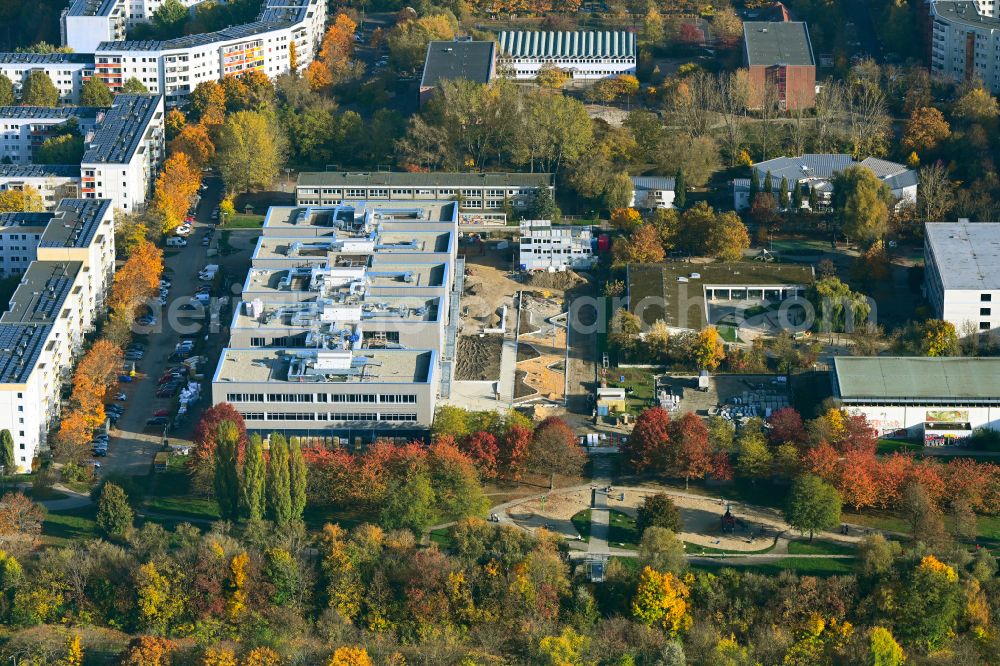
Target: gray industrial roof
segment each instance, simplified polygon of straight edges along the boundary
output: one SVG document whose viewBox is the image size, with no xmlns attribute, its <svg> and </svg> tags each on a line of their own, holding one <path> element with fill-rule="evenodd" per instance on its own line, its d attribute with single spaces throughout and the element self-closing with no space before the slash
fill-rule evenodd
<svg viewBox="0 0 1000 666">
<path fill-rule="evenodd" d="M 32 53 L 5 52 L 0 54 L 0 64 L 22 64 L 31 65 L 54 64 L 94 64 L 94 59 L 92 54 L 79 53 L 48 53 L 44 54 Z"/>
<path fill-rule="evenodd" d="M 93 240 L 97 230 L 110 208 L 112 202 L 108 199 L 62 199 L 56 208 L 51 221 L 46 228 L 40 240 L 40 247 L 88 247 Z"/>
<path fill-rule="evenodd" d="M 806 66 L 815 64 L 807 26 L 805 22 L 745 22 L 744 27 L 744 38 L 747 60 L 750 65 L 763 65 L 768 66 L 777 64 Z"/>
<path fill-rule="evenodd" d="M 303 172 L 299 174 L 298 187 L 323 187 L 372 186 L 381 185 L 407 187 L 547 187 L 552 185 L 552 175 L 545 173 L 475 173 L 453 172 L 336 172 Z"/>
<path fill-rule="evenodd" d="M 6 106 L 0 108 L 0 119 L 49 119 L 90 118 L 96 118 L 99 112 L 106 110 L 99 107 L 69 106 L 46 107 L 36 106 Z"/>
<path fill-rule="evenodd" d="M 29 265 L 11 299 L 8 310 L 0 316 L 0 324 L 24 324 L 37 325 L 54 324 L 67 297 L 77 274 L 82 268 L 82 262 L 43 261 L 34 261 Z"/>
<path fill-rule="evenodd" d="M 633 176 L 631 178 L 634 190 L 674 190 L 675 186 L 675 177 L 650 176 Z"/>
<path fill-rule="evenodd" d="M 71 178 L 80 176 L 80 169 L 79 165 L 43 165 L 27 164 L 23 165 L 15 164 L 0 164 L 0 178 L 31 178 L 64 177 Z"/>
<path fill-rule="evenodd" d="M 787 177 L 790 188 L 796 181 L 812 179 L 829 179 L 851 166 L 859 165 L 869 169 L 879 178 L 884 181 L 894 190 L 918 183 L 918 173 L 902 164 L 870 157 L 860 162 L 855 161 L 850 154 L 804 154 L 796 157 L 780 157 L 757 163 L 753 167 L 762 179 L 769 170 L 772 176 L 772 182 L 775 187 L 779 185 L 782 177 Z"/>
<path fill-rule="evenodd" d="M 495 43 L 491 41 L 432 41 L 428 45 L 420 88 L 436 87 L 441 81 L 451 79 L 462 79 L 478 83 L 488 83 L 494 71 Z"/>
<path fill-rule="evenodd" d="M 864 402 L 870 400 L 897 400 L 901 402 L 985 400 L 1000 401 L 1000 358 L 927 357 L 834 357 L 835 394 L 846 402 Z"/>
<path fill-rule="evenodd" d="M 502 31 L 498 35 L 501 53 L 508 57 L 535 57 L 552 58 L 567 57 L 596 58 L 619 57 L 634 58 L 636 54 L 636 42 L 634 33 L 626 31 Z"/>
<path fill-rule="evenodd" d="M 83 156 L 81 164 L 106 163 L 128 163 L 138 148 L 149 125 L 157 111 L 160 98 L 154 95 L 130 95 L 120 94 L 115 97 L 113 106 L 108 110 Z"/>
<path fill-rule="evenodd" d="M 926 240 L 945 289 L 982 290 L 1000 290 L 1000 223 L 959 223 L 929 223 L 925 225 Z"/>
</svg>

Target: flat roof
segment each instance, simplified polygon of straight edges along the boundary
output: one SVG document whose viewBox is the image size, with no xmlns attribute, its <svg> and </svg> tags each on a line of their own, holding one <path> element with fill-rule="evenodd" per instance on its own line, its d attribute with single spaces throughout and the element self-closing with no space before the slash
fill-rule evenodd
<svg viewBox="0 0 1000 666">
<path fill-rule="evenodd" d="M 128 163 L 139 147 L 148 128 L 157 113 L 161 97 L 156 95 L 118 94 L 102 120 L 84 154 L 81 164 L 102 163 Z"/>
<path fill-rule="evenodd" d="M 88 247 L 92 242 L 100 225 L 110 211 L 112 201 L 108 199 L 62 199 L 57 206 L 47 227 L 40 240 L 40 247 L 73 247 L 77 248 Z"/>
<path fill-rule="evenodd" d="M 454 222 L 457 218 L 457 203 L 452 201 L 409 201 L 405 202 L 383 201 L 344 201 L 338 204 L 323 206 L 270 206 L 262 228 L 265 235 L 278 235 L 285 230 L 300 229 L 325 229 L 352 232 L 356 235 L 362 232 L 364 227 L 392 223 L 406 223 L 418 225 L 430 222 Z"/>
<path fill-rule="evenodd" d="M 398 187 L 546 187 L 552 186 L 553 176 L 548 173 L 510 173 L 506 172 L 488 173 L 442 172 L 392 172 L 386 171 L 364 172 L 345 172 L 328 171 L 324 172 L 303 172 L 298 175 L 297 187 L 393 186 Z"/>
<path fill-rule="evenodd" d="M 289 373 L 292 365 L 296 360 L 316 355 L 317 351 L 298 349 L 269 349 L 265 348 L 243 349 L 224 348 L 212 383 L 292 383 L 299 385 L 306 383 L 315 386 L 346 384 L 407 384 L 428 382 L 433 374 L 432 361 L 437 354 L 429 350 L 357 350 L 350 352 L 351 359 L 365 359 L 366 366 L 356 366 L 357 374 L 343 374 L 334 370 L 327 374 L 317 369 L 314 378 L 306 381 L 290 380 Z"/>
<path fill-rule="evenodd" d="M 805 22 L 744 22 L 744 41 L 749 65 L 772 65 L 779 64 L 797 66 L 815 65 L 808 29 Z"/>
<path fill-rule="evenodd" d="M 74 106 L 58 106 L 54 107 L 32 106 L 5 106 L 0 108 L 0 119 L 37 120 L 65 120 L 71 118 L 80 118 L 93 119 L 107 109 L 100 107 Z"/>
<path fill-rule="evenodd" d="M 80 169 L 79 165 L 47 165 L 27 164 L 23 165 L 15 164 L 0 164 L 0 178 L 80 178 Z"/>
<path fill-rule="evenodd" d="M 636 40 L 634 32 L 622 31 L 502 31 L 497 34 L 501 53 L 507 57 L 540 57 L 544 58 L 553 57 L 607 58 L 614 57 L 636 57 Z"/>
<path fill-rule="evenodd" d="M 423 253 L 448 253 L 453 242 L 451 232 L 391 230 L 378 233 L 373 240 L 349 236 L 294 237 L 260 236 L 252 259 L 289 259 L 328 260 L 343 265 L 365 265 L 368 257 L 377 254 Z"/>
<path fill-rule="evenodd" d="M 419 296 L 415 297 L 364 294 L 359 298 L 332 303 L 333 307 L 360 305 L 364 314 L 362 323 L 369 321 L 387 321 L 414 323 L 437 321 L 441 302 L 440 297 Z M 241 302 L 232 321 L 232 328 L 260 330 L 312 330 L 312 326 L 291 324 L 292 312 L 316 301 L 292 302 L 281 302 L 269 299 L 262 302 L 263 312 L 257 316 L 247 315 L 247 301 Z"/>
<path fill-rule="evenodd" d="M 929 246 L 943 285 L 944 289 L 1000 290 L 1000 223 L 937 222 L 925 224 L 926 241 Z"/>
<path fill-rule="evenodd" d="M 20 283 L 13 294 L 7 311 L 0 315 L 0 324 L 15 324 L 48 325 L 53 324 L 58 317 L 77 275 L 82 268 L 82 262 L 43 261 L 33 261 L 23 275 Z"/>
<path fill-rule="evenodd" d="M 976 3 L 969 0 L 937 0 L 930 3 L 933 14 L 956 24 L 965 25 L 978 28 L 997 29 L 1000 25 L 1000 17 L 981 14 Z"/>
<path fill-rule="evenodd" d="M 849 401 L 882 400 L 916 401 L 925 400 L 945 401 L 982 400 L 1000 401 L 1000 358 L 930 357 L 834 357 L 835 394 L 841 399 Z"/>
<path fill-rule="evenodd" d="M 34 53 L 0 52 L 0 64 L 18 64 L 33 65 L 56 64 L 70 64 L 93 65 L 94 59 L 92 54 L 78 53 L 50 53 L 44 54 Z"/>
<path fill-rule="evenodd" d="M 109 16 L 117 3 L 117 0 L 75 0 L 71 4 L 67 12 L 67 16 Z"/>
<path fill-rule="evenodd" d="M 812 266 L 757 262 L 719 262 L 702 264 L 678 261 L 653 264 L 628 264 L 627 271 L 629 309 L 634 313 L 638 307 L 644 308 L 644 323 L 650 324 L 657 319 L 662 319 L 671 327 L 699 329 L 706 325 L 704 287 L 785 287 L 810 285 L 814 280 Z M 693 273 L 699 274 L 701 278 L 690 278 Z"/>
<path fill-rule="evenodd" d="M 40 231 L 44 230 L 46 226 L 52 218 L 52 213 L 44 212 L 11 212 L 7 213 L 0 213 L 0 229 L 3 233 L 12 232 L 19 232 L 29 229 L 34 229 Z"/>
<path fill-rule="evenodd" d="M 425 88 L 434 87 L 444 80 L 462 79 L 477 83 L 488 83 L 493 75 L 496 45 L 494 41 L 431 41 L 428 45 L 420 87 Z"/>
</svg>

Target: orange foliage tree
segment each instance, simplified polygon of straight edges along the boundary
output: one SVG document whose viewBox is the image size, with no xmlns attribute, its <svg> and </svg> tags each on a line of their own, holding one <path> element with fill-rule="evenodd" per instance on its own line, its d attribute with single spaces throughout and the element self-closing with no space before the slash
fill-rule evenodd
<svg viewBox="0 0 1000 666">
<path fill-rule="evenodd" d="M 169 145 L 168 150 L 172 155 L 179 152 L 187 155 L 192 167 L 199 169 L 203 168 L 209 164 L 215 154 L 215 147 L 210 137 L 206 126 L 202 124 L 194 124 L 185 126 Z"/>
<path fill-rule="evenodd" d="M 345 14 L 339 13 L 325 33 L 319 53 L 319 61 L 329 74 L 329 83 L 338 83 L 350 77 L 357 70 L 357 63 L 352 58 L 354 50 L 354 35 L 357 25 L 354 21 Z M 311 87 L 316 88 L 310 75 L 310 70 L 314 68 L 311 65 L 307 72 Z"/>
<path fill-rule="evenodd" d="M 181 224 L 201 183 L 200 172 L 192 162 L 186 152 L 175 152 L 166 161 L 156 182 L 154 198 L 156 208 L 163 216 L 163 232 L 170 232 Z"/>
<path fill-rule="evenodd" d="M 152 636 L 138 636 L 131 641 L 121 656 L 120 661 L 121 666 L 168 666 L 172 663 L 171 654 L 176 647 L 172 641 L 164 638 Z"/>
</svg>

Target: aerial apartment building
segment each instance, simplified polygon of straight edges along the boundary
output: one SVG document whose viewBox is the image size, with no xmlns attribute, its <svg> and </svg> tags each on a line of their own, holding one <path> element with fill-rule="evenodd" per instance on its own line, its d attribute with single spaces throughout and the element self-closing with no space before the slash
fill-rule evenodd
<svg viewBox="0 0 1000 666">
<path fill-rule="evenodd" d="M 750 85 L 750 108 L 759 108 L 766 102 L 773 102 L 781 109 L 806 109 L 815 106 L 816 78 L 816 66 L 807 25 L 803 22 L 745 22 L 744 26 L 743 61 L 748 70 Z"/>
<path fill-rule="evenodd" d="M 635 74 L 637 58 L 636 36 L 633 32 L 625 31 L 503 31 L 498 34 L 499 54 L 496 65 L 501 74 L 516 80 L 534 80 L 543 66 L 553 66 L 563 71 L 575 80 L 596 80 L 626 74 Z"/>
<path fill-rule="evenodd" d="M 59 94 L 60 102 L 66 104 L 73 104 L 79 101 L 83 83 L 92 75 L 94 67 L 94 55 L 87 53 L 61 53 L 45 54 L 0 52 L 0 74 L 7 76 L 13 83 L 15 95 L 20 96 L 24 82 L 29 74 L 34 71 L 44 72 L 51 79 Z"/>
<path fill-rule="evenodd" d="M 53 213 L 11 213 L 0 215 L 0 241 L 7 242 L 16 234 L 26 247 L 33 246 L 37 258 L 27 266 L 6 310 L 0 314 L 0 429 L 9 429 L 14 439 L 14 454 L 18 471 L 29 471 L 33 459 L 46 444 L 47 433 L 58 417 L 62 386 L 69 380 L 75 358 L 79 355 L 85 334 L 93 328 L 97 314 L 102 310 L 114 268 L 114 230 L 110 200 L 63 200 Z"/>
<path fill-rule="evenodd" d="M 1000 93 L 1000 20 L 993 0 L 981 0 L 977 3 L 970 0 L 933 0 L 928 4 L 932 20 L 931 71 L 957 82 L 979 80 L 994 94 Z"/>
<path fill-rule="evenodd" d="M 383 172 L 304 172 L 299 175 L 296 188 L 296 203 L 301 206 L 318 205 L 326 206 L 348 201 L 383 201 L 402 202 L 425 201 L 458 201 L 460 209 L 460 221 L 463 225 L 505 220 L 505 208 L 509 206 L 512 211 L 524 210 L 540 189 L 545 188 L 554 194 L 553 176 L 545 173 Z"/>
<path fill-rule="evenodd" d="M 328 206 L 272 207 L 268 212 L 231 325 L 229 347 L 224 350 L 212 383 L 213 403 L 230 402 L 245 418 L 249 429 L 263 432 L 282 430 L 302 436 L 370 442 L 378 436 L 415 436 L 431 426 L 437 398 L 450 387 L 457 315 L 455 310 L 463 265 L 457 258 L 458 203 L 451 201 L 411 201 L 406 204 L 381 201 L 348 201 Z"/>
<path fill-rule="evenodd" d="M 548 220 L 521 220 L 520 227 L 519 262 L 521 271 L 564 271 L 568 269 L 588 270 L 596 264 L 597 257 L 592 246 L 592 231 L 590 227 L 566 225 L 560 226 L 554 225 Z"/>
<path fill-rule="evenodd" d="M 0 191 L 22 191 L 29 186 L 39 193 L 47 210 L 53 209 L 61 199 L 74 198 L 79 197 L 80 175 L 79 165 L 40 165 L 0 164 Z"/>
<path fill-rule="evenodd" d="M 10 106 L 0 108 L 0 159 L 4 159 L 13 164 L 32 164 L 37 150 L 45 140 L 58 134 L 63 130 L 70 119 L 74 119 L 81 134 L 85 135 L 93 130 L 103 118 L 106 110 L 95 107 L 65 106 L 57 107 Z"/>
<path fill-rule="evenodd" d="M 1000 223 L 972 223 L 961 221 L 956 223 L 926 223 L 925 228 L 925 290 L 936 316 L 953 324 L 961 337 L 1000 328 Z"/>
</svg>

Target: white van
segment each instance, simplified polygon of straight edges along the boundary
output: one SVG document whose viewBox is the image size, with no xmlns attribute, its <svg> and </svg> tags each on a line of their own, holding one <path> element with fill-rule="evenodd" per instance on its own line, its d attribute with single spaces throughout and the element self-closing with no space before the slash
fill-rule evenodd
<svg viewBox="0 0 1000 666">
<path fill-rule="evenodd" d="M 185 247 L 187 244 L 187 240 L 184 238 L 174 236 L 176 237 L 171 237 L 166 240 L 167 247 Z"/>
</svg>

